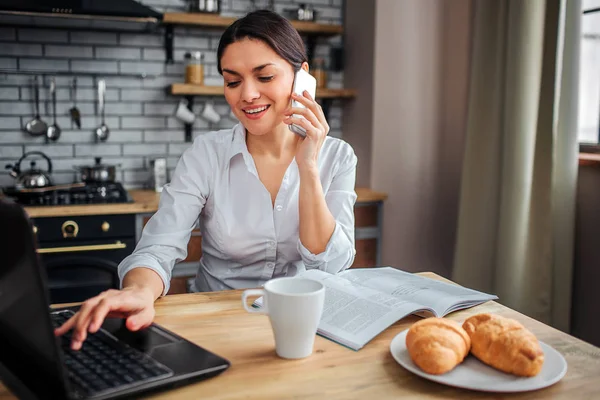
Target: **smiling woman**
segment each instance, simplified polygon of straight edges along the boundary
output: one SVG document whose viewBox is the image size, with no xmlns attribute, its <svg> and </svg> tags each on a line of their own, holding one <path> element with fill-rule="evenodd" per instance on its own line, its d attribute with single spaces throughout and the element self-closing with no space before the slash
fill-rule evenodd
<svg viewBox="0 0 600 400">
<path fill-rule="evenodd" d="M 273 131 L 277 125 L 281 125 L 284 113 L 289 106 L 290 94 L 295 72 L 302 68 L 308 69 L 307 57 L 303 42 L 297 31 L 285 19 L 274 13 L 267 11 L 258 11 L 233 23 L 222 36 L 217 52 L 218 69 L 225 79 L 225 97 L 237 117 L 251 134 L 260 135 Z"/>
<path fill-rule="evenodd" d="M 221 62 L 225 85 L 224 92 L 225 98 L 238 120 L 243 123 L 247 130 L 254 135 L 263 135 L 273 131 L 279 126 L 285 129 L 286 125 L 280 125 L 290 104 L 290 91 L 294 78 L 294 68 L 266 44 L 260 40 L 249 38 L 245 38 L 229 45 L 222 55 Z"/>
<path fill-rule="evenodd" d="M 200 135 L 181 157 L 170 183 L 164 186 L 158 210 L 146 225 L 135 251 L 119 264 L 119 275 L 123 289 L 104 293 L 87 301 L 78 313 L 56 332 L 61 334 L 74 327 L 73 347 L 79 349 L 88 332 L 96 331 L 106 316 L 116 314 L 127 317 L 126 327 L 135 330 L 150 324 L 154 316 L 153 300 L 168 292 L 172 269 L 176 262 L 186 258 L 188 241 L 198 219 L 202 235 L 202 254 L 192 290 L 209 291 L 258 287 L 273 278 L 294 275 L 307 269 L 318 269 L 335 274 L 351 266 L 355 255 L 354 223 L 355 181 L 357 159 L 351 146 L 339 139 L 328 137 L 329 127 L 320 105 L 306 92 L 301 96 L 292 94 L 295 73 L 301 68 L 309 70 L 303 42 L 288 20 L 270 11 L 256 11 L 234 22 L 223 34 L 218 49 L 218 67 L 224 78 L 225 98 L 240 123 L 233 128 Z M 306 129 L 306 137 L 300 137 L 288 128 L 292 123 Z M 305 107 L 291 106 L 292 99 Z"/>
</svg>

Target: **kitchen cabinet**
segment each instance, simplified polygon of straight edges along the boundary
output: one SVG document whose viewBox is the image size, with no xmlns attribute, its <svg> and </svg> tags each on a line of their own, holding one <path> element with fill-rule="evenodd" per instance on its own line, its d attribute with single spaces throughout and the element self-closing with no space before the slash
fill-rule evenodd
<svg viewBox="0 0 600 400">
<path fill-rule="evenodd" d="M 37 243 L 37 251 L 46 273 L 51 303 L 64 303 L 84 301 L 108 289 L 116 289 L 120 286 L 117 269 L 119 263 L 132 252 L 136 242 L 135 215 L 131 214 L 97 215 L 40 217 L 32 218 L 32 227 Z"/>
<path fill-rule="evenodd" d="M 372 239 L 357 239 L 355 243 L 356 254 L 355 259 L 351 268 L 358 268 L 373 267 L 378 265 L 377 258 L 378 260 L 378 255 L 377 251 L 378 247 L 378 240 L 374 238 Z"/>
<path fill-rule="evenodd" d="M 379 264 L 378 246 L 380 241 L 380 212 L 382 212 L 378 204 L 365 204 L 358 203 L 355 207 L 355 243 L 356 255 L 353 263 L 352 268 L 361 267 L 372 267 Z"/>
<path fill-rule="evenodd" d="M 175 294 L 183 294 L 188 292 L 187 288 L 188 282 L 189 279 L 194 277 L 192 276 L 186 276 L 184 277 L 175 277 L 171 279 L 170 287 L 168 295 Z"/>
</svg>

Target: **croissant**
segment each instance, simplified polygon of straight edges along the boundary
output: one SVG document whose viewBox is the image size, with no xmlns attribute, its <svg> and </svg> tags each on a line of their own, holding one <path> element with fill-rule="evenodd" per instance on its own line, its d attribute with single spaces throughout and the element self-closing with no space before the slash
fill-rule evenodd
<svg viewBox="0 0 600 400">
<path fill-rule="evenodd" d="M 406 345 L 411 358 L 415 364 L 425 372 L 431 374 L 443 374 L 451 370 L 457 365 L 461 363 L 468 354 L 471 346 L 471 340 L 460 324 L 454 321 L 441 318 L 429 318 L 419 321 L 412 325 L 407 334 L 406 339 Z"/>
<path fill-rule="evenodd" d="M 536 337 L 516 320 L 491 314 L 479 314 L 469 318 L 463 323 L 463 327 L 472 340 L 471 353 L 483 362 L 499 370 L 519 376 L 530 377 L 537 375 L 541 371 L 544 360 L 544 354 Z"/>
</svg>

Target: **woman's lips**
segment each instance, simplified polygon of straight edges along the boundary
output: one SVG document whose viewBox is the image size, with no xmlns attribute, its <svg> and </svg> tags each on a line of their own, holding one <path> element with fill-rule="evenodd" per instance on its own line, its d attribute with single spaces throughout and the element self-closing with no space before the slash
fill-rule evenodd
<svg viewBox="0 0 600 400">
<path fill-rule="evenodd" d="M 248 119 L 255 120 L 259 119 L 263 116 L 264 116 L 270 107 L 270 105 L 265 105 L 267 106 L 263 106 L 250 108 L 243 109 L 244 114 Z"/>
</svg>

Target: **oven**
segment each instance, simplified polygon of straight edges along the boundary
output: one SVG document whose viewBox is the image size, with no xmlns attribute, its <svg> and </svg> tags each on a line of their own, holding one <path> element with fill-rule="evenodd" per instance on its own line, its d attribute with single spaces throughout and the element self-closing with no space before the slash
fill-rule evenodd
<svg viewBox="0 0 600 400">
<path fill-rule="evenodd" d="M 120 286 L 117 271 L 118 264 L 133 251 L 135 244 L 135 214 L 124 215 L 103 215 L 35 218 L 33 222 L 38 245 L 38 255 L 48 277 L 51 303 L 81 302 L 108 289 L 116 289 Z"/>
<path fill-rule="evenodd" d="M 79 302 L 94 296 L 105 290 L 119 287 L 117 265 L 134 250 L 136 235 L 136 216 L 132 214 L 116 215 L 94 215 L 33 218 L 34 230 L 37 241 L 39 258 L 46 271 L 52 303 Z M 63 206 L 92 208 L 97 204 L 131 203 L 132 199 L 120 182 L 83 182 L 71 184 L 29 189 L 14 187 L 2 187 L 3 195 L 24 206 L 50 207 L 57 211 Z"/>
</svg>

